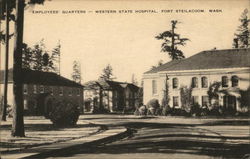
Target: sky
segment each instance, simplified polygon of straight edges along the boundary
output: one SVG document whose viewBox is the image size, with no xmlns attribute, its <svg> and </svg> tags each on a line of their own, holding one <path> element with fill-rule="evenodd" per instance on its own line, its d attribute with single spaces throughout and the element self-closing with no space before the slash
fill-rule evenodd
<svg viewBox="0 0 250 159">
<path fill-rule="evenodd" d="M 223 0 L 219 1 L 211 0 L 179 0 L 175 1 L 171 0 L 160 1 L 146 0 L 148 1 L 136 0 L 138 1 L 124 0 L 109 1 L 101 0 L 90 1 L 70 0 L 54 0 L 50 1 L 46 1 L 44 5 L 29 6 L 25 9 L 24 32 L 24 42 L 31 46 L 43 39 L 47 50 L 49 51 L 56 46 L 59 40 L 61 44 L 61 75 L 71 79 L 72 67 L 73 61 L 76 60 L 81 63 L 82 79 L 82 83 L 92 80 L 98 79 L 104 67 L 109 63 L 113 68 L 113 73 L 117 81 L 122 81 L 131 82 L 133 73 L 139 82 L 140 82 L 144 72 L 148 71 L 152 66 L 157 64 L 160 59 L 166 62 L 171 61 L 167 54 L 160 51 L 162 41 L 155 39 L 156 35 L 171 28 L 170 20 L 176 20 L 180 21 L 176 31 L 183 37 L 190 39 L 185 47 L 179 47 L 187 58 L 201 51 L 215 48 L 220 49 L 228 49 L 232 48 L 232 41 L 235 32 L 240 23 L 239 18 L 245 8 L 250 7 L 250 0 Z M 10 42 L 10 67 L 12 66 L 13 38 Z M 3 67 L 4 51 L 1 45 L 1 70 Z M 185 12 L 185 10 L 204 10 L 204 12 Z M 220 12 L 209 12 L 210 9 L 218 9 Z M 82 13 L 72 13 L 72 11 L 77 11 Z M 47 13 L 47 11 L 54 11 L 54 13 Z M 11 24 L 11 31 L 13 31 L 13 24 Z M 175 10 L 182 10 L 180 13 Z"/>
</svg>

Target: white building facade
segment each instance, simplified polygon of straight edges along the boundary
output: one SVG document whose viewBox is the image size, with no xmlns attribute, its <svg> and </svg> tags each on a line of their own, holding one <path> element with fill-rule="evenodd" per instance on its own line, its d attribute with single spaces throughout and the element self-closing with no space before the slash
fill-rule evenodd
<svg viewBox="0 0 250 159">
<path fill-rule="evenodd" d="M 144 87 L 144 105 L 151 99 L 158 99 L 160 103 L 164 97 L 164 92 L 166 89 L 166 81 L 168 85 L 168 96 L 170 100 L 168 104 L 171 107 L 180 108 L 182 107 L 180 89 L 184 87 L 192 88 L 192 98 L 194 102 L 199 104 L 200 106 L 209 105 L 209 98 L 208 93 L 209 86 L 216 82 L 221 82 L 220 91 L 223 92 L 228 92 L 226 93 L 219 93 L 219 105 L 226 107 L 230 107 L 238 111 L 241 111 L 242 106 L 239 99 L 241 95 L 240 92 L 249 90 L 250 84 L 250 49 L 233 49 L 229 50 L 218 50 L 204 51 L 188 58 L 181 60 L 172 61 L 156 68 L 145 73 L 143 77 Z"/>
</svg>

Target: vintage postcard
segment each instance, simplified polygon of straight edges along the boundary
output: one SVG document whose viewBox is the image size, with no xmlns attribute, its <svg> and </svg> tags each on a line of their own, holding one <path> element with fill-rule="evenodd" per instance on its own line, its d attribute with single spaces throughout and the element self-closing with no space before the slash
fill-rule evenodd
<svg viewBox="0 0 250 159">
<path fill-rule="evenodd" d="M 250 0 L 244 0 L 93 0 L 0 0 L 1 20 L 0 26 L 1 36 L 0 80 L 1 88 L 0 104 L 1 108 L 0 158 L 100 158 L 111 159 L 120 158 L 149 159 L 182 158 L 233 159 L 238 158 L 250 159 L 249 129 L 250 95 Z"/>
</svg>

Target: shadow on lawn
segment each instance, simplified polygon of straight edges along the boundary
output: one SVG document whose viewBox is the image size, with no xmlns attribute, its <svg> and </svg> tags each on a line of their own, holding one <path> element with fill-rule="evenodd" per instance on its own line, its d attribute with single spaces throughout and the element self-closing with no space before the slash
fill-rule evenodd
<svg viewBox="0 0 250 159">
<path fill-rule="evenodd" d="M 135 122 L 131 123 L 126 123 L 122 125 L 133 129 L 140 130 L 140 133 L 133 135 L 123 139 L 124 140 L 116 139 L 119 141 L 108 143 L 104 143 L 83 145 L 73 149 L 65 150 L 55 153 L 48 154 L 52 157 L 66 157 L 78 154 L 92 154 L 96 155 L 101 154 L 132 154 L 136 154 L 140 153 L 144 154 L 151 153 L 172 154 L 176 153 L 180 154 L 203 155 L 210 156 L 214 158 L 242 158 L 245 154 L 249 153 L 249 144 L 233 144 L 225 142 L 227 139 L 234 140 L 242 140 L 240 139 L 246 140 L 250 137 L 232 137 L 234 136 L 227 137 L 223 136 L 218 133 L 206 130 L 202 130 L 203 132 L 199 133 L 201 129 L 194 127 L 198 124 L 180 124 L 158 123 L 154 123 Z M 214 122 L 215 126 L 217 124 L 222 125 L 223 123 Z M 209 135 L 205 133 L 208 132 L 215 135 Z M 152 132 L 153 128 L 157 132 Z M 144 128 L 144 131 L 139 129 Z M 214 124 L 209 123 L 210 126 Z M 181 133 L 175 133 L 181 131 Z M 147 133 L 144 132 L 146 129 Z M 160 130 L 165 128 L 165 130 Z"/>
<path fill-rule="evenodd" d="M 152 119 L 157 117 L 151 116 L 147 116 L 133 117 L 128 117 L 126 116 L 122 117 L 124 116 L 114 117 L 105 117 L 101 116 L 99 117 L 85 117 L 81 119 L 78 120 L 91 120 L 106 119 L 111 119 L 109 120 L 118 119 L 139 119 L 137 120 L 142 119 Z"/>
<path fill-rule="evenodd" d="M 74 126 L 68 127 L 55 127 L 52 123 L 50 124 L 39 124 L 33 123 L 35 124 L 25 124 L 25 131 L 52 131 L 61 130 L 67 128 L 83 128 L 92 127 L 96 127 L 99 125 L 91 124 L 78 124 Z M 0 128 L 1 131 L 6 130 L 10 131 L 12 126 L 10 125 L 1 125 Z"/>
</svg>

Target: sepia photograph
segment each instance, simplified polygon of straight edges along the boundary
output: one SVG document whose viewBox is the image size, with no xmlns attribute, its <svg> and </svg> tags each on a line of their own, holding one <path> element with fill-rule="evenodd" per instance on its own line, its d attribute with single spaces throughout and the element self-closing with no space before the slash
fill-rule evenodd
<svg viewBox="0 0 250 159">
<path fill-rule="evenodd" d="M 62 159 L 66 158 L 73 159 L 250 159 L 250 0 L 88 0 L 0 0 L 0 159 Z"/>
</svg>

